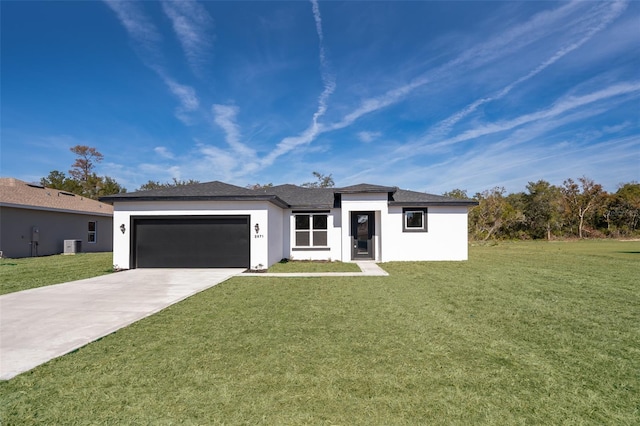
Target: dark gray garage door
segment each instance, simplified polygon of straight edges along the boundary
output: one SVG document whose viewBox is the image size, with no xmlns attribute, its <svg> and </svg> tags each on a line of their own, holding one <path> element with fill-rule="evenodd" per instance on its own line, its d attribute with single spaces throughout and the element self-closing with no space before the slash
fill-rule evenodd
<svg viewBox="0 0 640 426">
<path fill-rule="evenodd" d="M 203 268 L 226 267 L 250 267 L 249 216 L 217 216 L 215 217 L 187 217 L 137 218 L 133 219 L 133 264 L 139 268 Z"/>
</svg>

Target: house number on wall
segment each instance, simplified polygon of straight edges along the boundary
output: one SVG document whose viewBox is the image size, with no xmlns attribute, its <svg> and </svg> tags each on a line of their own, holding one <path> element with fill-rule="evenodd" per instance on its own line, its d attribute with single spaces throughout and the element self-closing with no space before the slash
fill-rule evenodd
<svg viewBox="0 0 640 426">
<path fill-rule="evenodd" d="M 258 223 L 256 223 L 254 227 L 255 233 L 254 238 L 264 238 L 264 235 L 259 233 L 260 228 Z"/>
</svg>

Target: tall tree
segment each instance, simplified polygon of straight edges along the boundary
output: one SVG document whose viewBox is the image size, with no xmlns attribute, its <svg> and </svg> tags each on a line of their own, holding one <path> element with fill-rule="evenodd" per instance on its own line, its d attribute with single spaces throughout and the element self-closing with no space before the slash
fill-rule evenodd
<svg viewBox="0 0 640 426">
<path fill-rule="evenodd" d="M 550 241 L 553 230 L 559 228 L 561 221 L 561 203 L 560 205 L 561 193 L 560 188 L 557 187 L 544 180 L 540 180 L 536 182 L 529 182 L 527 186 L 528 193 L 524 195 L 524 212 L 526 219 L 529 234 L 534 238 L 545 238 Z"/>
<path fill-rule="evenodd" d="M 334 187 L 335 185 L 334 181 L 331 174 L 327 175 L 322 174 L 315 171 L 311 173 L 317 180 L 313 182 L 308 182 L 301 184 L 302 187 L 311 188 L 323 188 Z"/>
<path fill-rule="evenodd" d="M 126 189 L 116 182 L 113 178 L 106 176 L 98 176 L 95 172 L 95 165 L 103 160 L 103 155 L 94 148 L 83 145 L 76 145 L 69 150 L 78 156 L 69 171 L 70 177 L 67 177 L 64 173 L 57 170 L 51 171 L 47 177 L 41 179 L 41 184 L 45 186 L 66 191 L 89 198 L 96 199 L 102 196 L 126 192 Z"/>
<path fill-rule="evenodd" d="M 576 222 L 577 221 L 579 238 L 583 238 L 585 226 L 585 221 L 587 214 L 595 211 L 599 204 L 603 202 L 603 198 L 604 192 L 601 185 L 586 177 L 580 177 L 577 183 L 570 178 L 564 181 L 562 190 L 565 207 L 565 213 Z"/>
<path fill-rule="evenodd" d="M 250 184 L 246 185 L 246 188 L 255 190 L 265 188 L 269 188 L 273 187 L 273 183 L 269 183 L 265 184 L 255 183 L 257 184 Z"/>
<path fill-rule="evenodd" d="M 96 197 L 100 197 L 110 195 L 122 193 L 126 193 L 126 189 L 122 186 L 114 179 L 108 176 L 100 177 L 100 182 L 97 187 Z"/>
<path fill-rule="evenodd" d="M 500 229 L 502 235 L 507 238 L 519 238 L 523 239 L 530 238 L 526 223 L 526 218 L 524 214 L 525 206 L 525 193 L 522 192 L 508 194 L 504 199 L 505 207 L 503 215 L 503 223 Z"/>
<path fill-rule="evenodd" d="M 69 173 L 75 180 L 88 183 L 95 174 L 94 169 L 95 169 L 95 165 L 103 160 L 104 156 L 94 148 L 84 145 L 76 145 L 69 150 L 78 156 L 70 169 Z"/>
<path fill-rule="evenodd" d="M 457 188 L 450 191 L 443 193 L 443 196 L 460 199 L 468 199 L 467 191 L 466 190 L 458 189 Z"/>
<path fill-rule="evenodd" d="M 516 223 L 522 221 L 524 218 L 521 211 L 519 211 L 510 204 L 504 195 L 506 191 L 504 187 L 496 187 L 476 194 L 474 197 L 480 204 L 471 210 L 469 215 L 472 229 L 476 238 L 487 240 L 491 238 L 495 238 L 501 229 L 511 227 Z"/>
<path fill-rule="evenodd" d="M 172 182 L 168 182 L 162 183 L 158 181 L 154 181 L 150 180 L 146 183 L 140 186 L 136 191 L 143 191 L 159 189 L 170 188 L 180 186 L 184 186 L 188 185 L 199 184 L 200 181 L 192 179 L 184 180 L 178 179 L 174 177 Z"/>
<path fill-rule="evenodd" d="M 40 184 L 46 187 L 60 190 L 76 194 L 80 194 L 82 192 L 82 188 L 80 184 L 76 181 L 67 177 L 65 173 L 57 170 L 52 170 L 47 177 L 41 177 Z"/>
<path fill-rule="evenodd" d="M 608 210 L 606 213 L 608 221 L 607 222 L 608 226 L 611 224 L 615 225 L 617 232 L 624 234 L 632 234 L 638 230 L 640 226 L 640 184 L 636 182 L 633 182 L 622 185 L 615 194 L 611 194 L 608 205 Z"/>
</svg>

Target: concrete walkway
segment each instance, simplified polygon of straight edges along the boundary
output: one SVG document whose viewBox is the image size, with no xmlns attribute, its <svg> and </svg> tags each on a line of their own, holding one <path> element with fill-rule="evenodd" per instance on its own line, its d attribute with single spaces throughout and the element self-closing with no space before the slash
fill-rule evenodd
<svg viewBox="0 0 640 426">
<path fill-rule="evenodd" d="M 33 289 L 0 296 L 0 380 L 6 380 L 55 358 L 70 352 L 197 293 L 224 281 L 233 276 L 242 273 L 245 269 L 136 269 L 83 280 Z"/>
<path fill-rule="evenodd" d="M 360 261 L 355 263 L 361 268 L 361 272 L 333 272 L 301 273 L 245 273 L 240 276 L 280 277 L 305 277 L 344 276 L 388 276 L 389 274 L 378 266 L 374 261 Z"/>
</svg>

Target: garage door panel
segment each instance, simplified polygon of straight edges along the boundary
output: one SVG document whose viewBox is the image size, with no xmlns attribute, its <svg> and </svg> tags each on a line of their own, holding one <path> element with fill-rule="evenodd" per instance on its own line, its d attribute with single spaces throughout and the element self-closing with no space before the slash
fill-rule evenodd
<svg viewBox="0 0 640 426">
<path fill-rule="evenodd" d="M 216 218 L 184 218 L 180 219 L 170 218 L 139 219 L 135 220 L 135 261 L 136 267 L 148 268 L 161 267 L 248 267 L 250 262 L 249 233 L 248 217 L 218 217 Z"/>
</svg>

